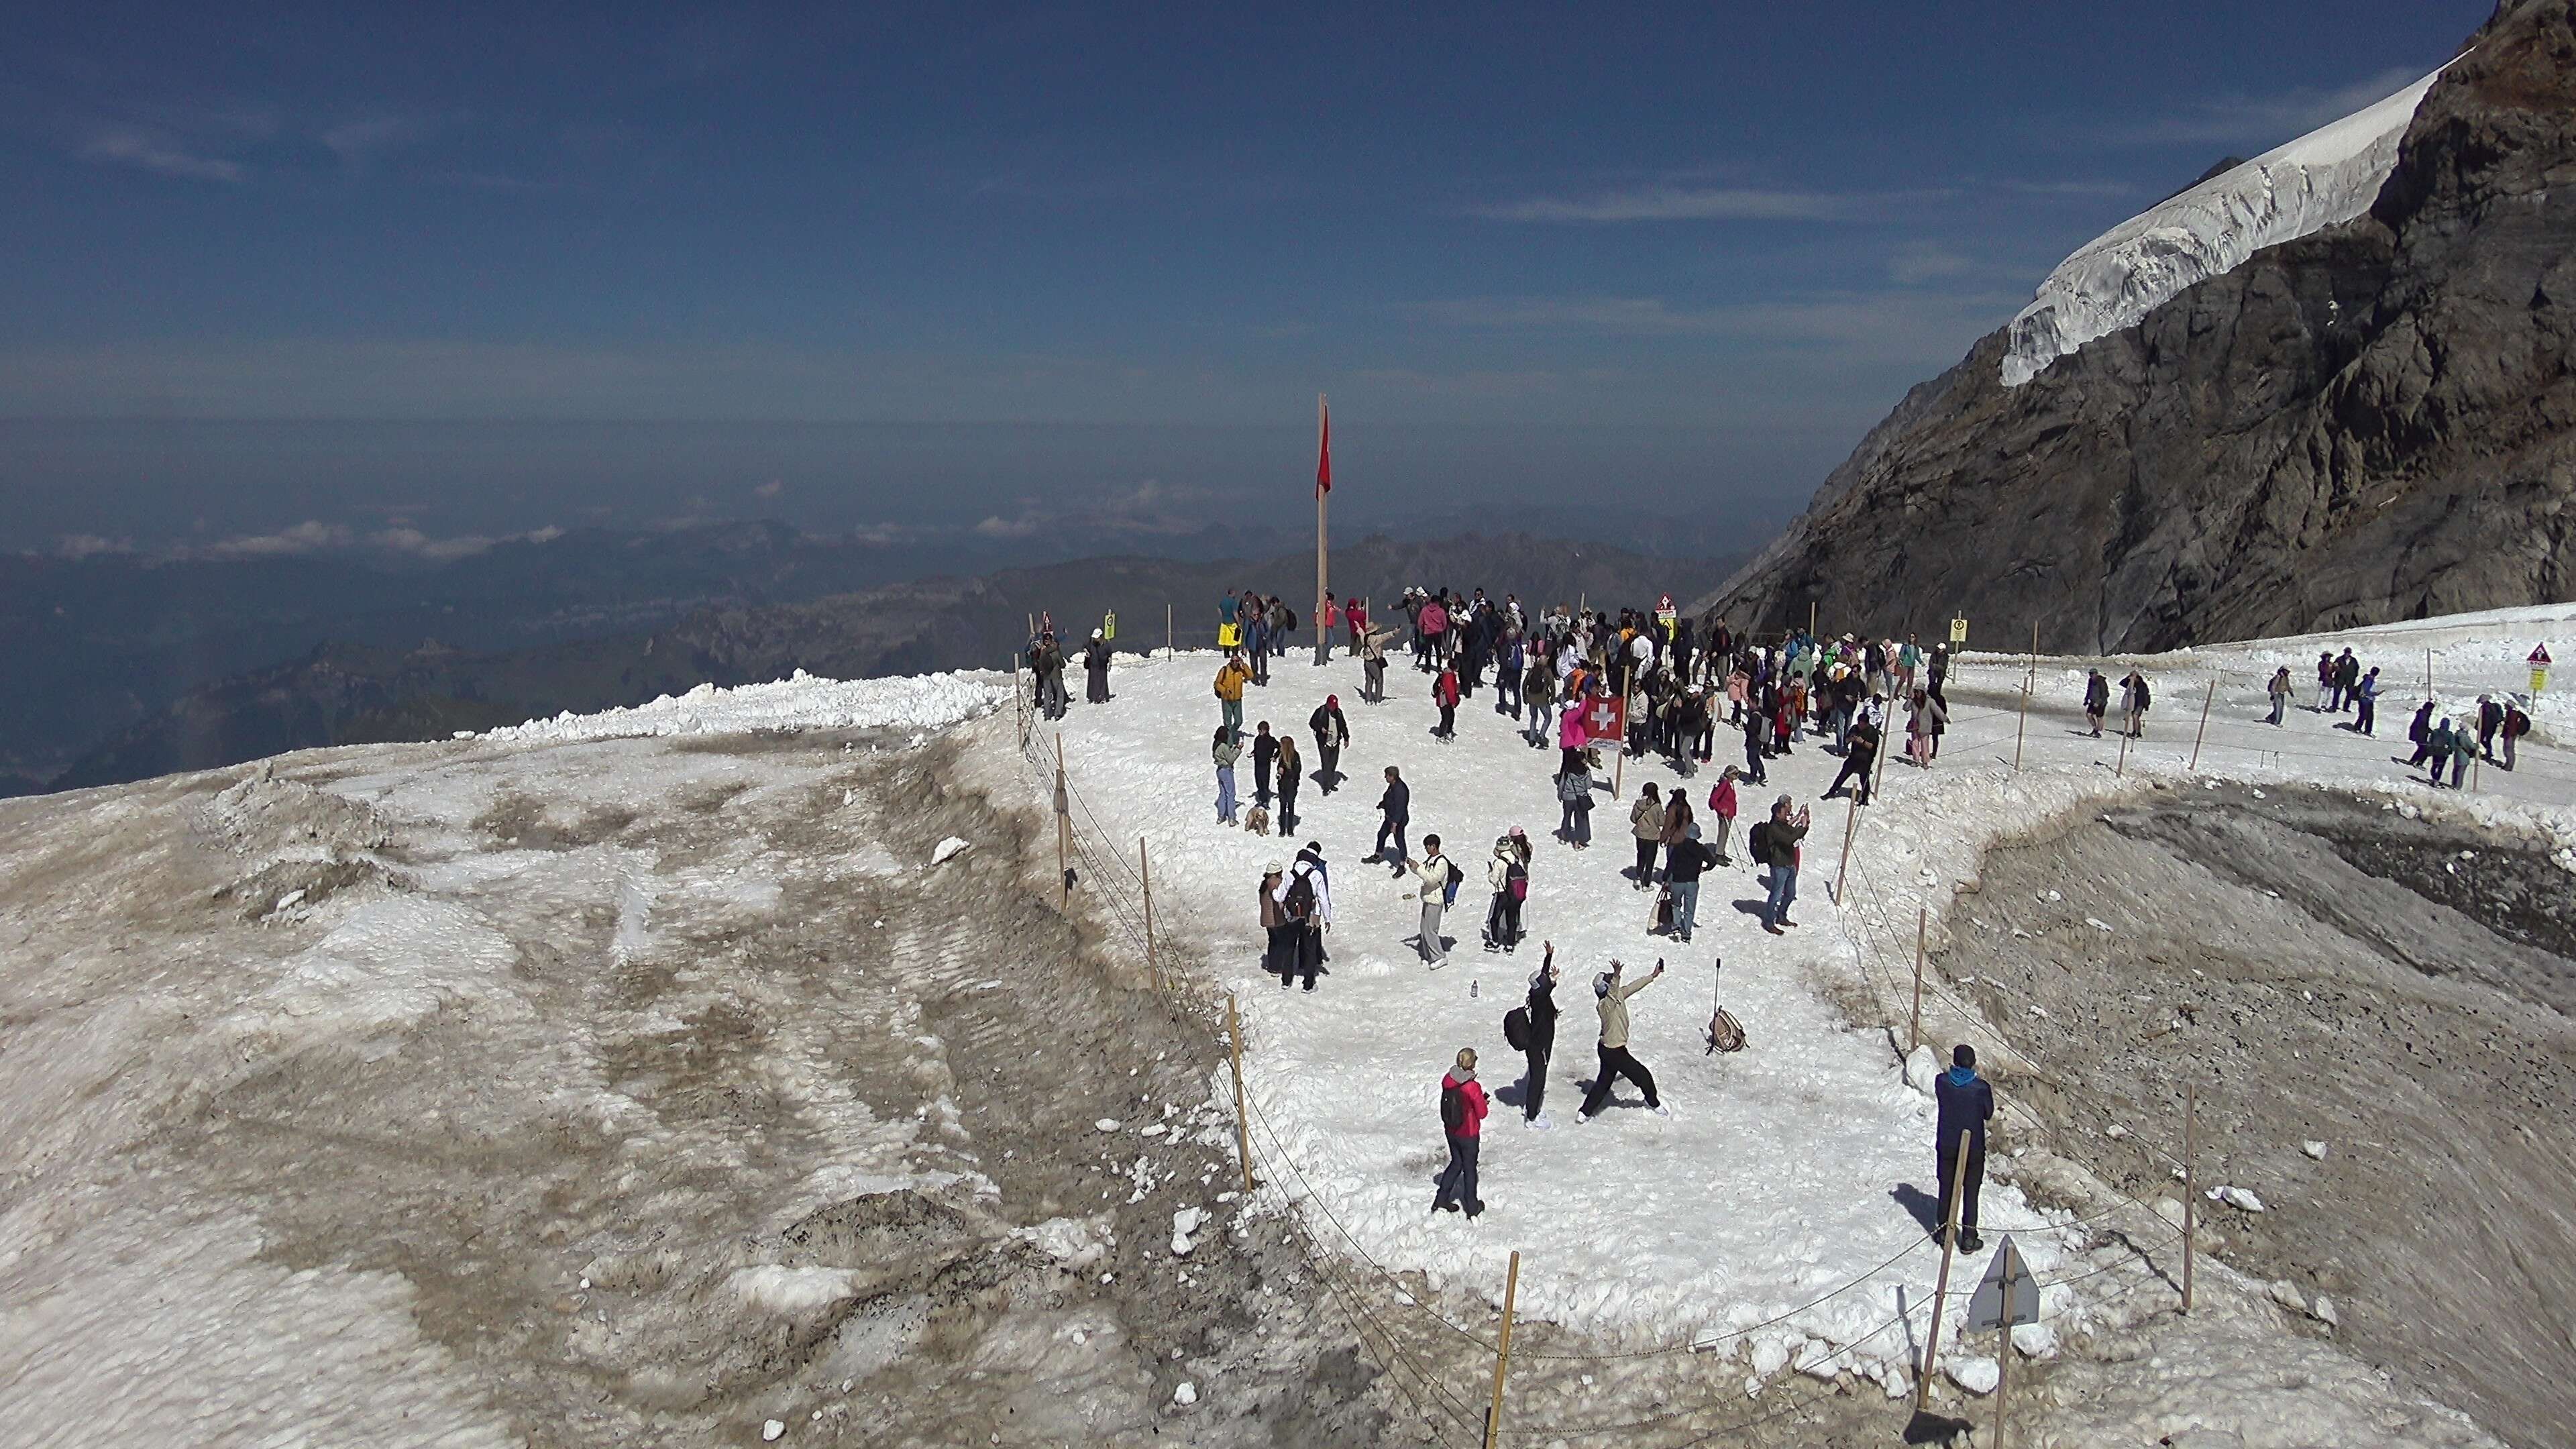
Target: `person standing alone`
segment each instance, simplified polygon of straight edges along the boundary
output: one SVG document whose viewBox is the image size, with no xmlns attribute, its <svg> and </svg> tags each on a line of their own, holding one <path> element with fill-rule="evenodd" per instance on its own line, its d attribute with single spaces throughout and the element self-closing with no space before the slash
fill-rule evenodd
<svg viewBox="0 0 2576 1449">
<path fill-rule="evenodd" d="M 1428 967 L 1437 969 L 1447 964 L 1447 943 L 1442 934 L 1442 917 L 1450 896 L 1461 876 L 1456 866 L 1442 853 L 1440 836 L 1428 833 L 1423 839 L 1427 855 L 1420 861 L 1406 859 L 1404 863 L 1417 878 L 1420 906 L 1420 955 Z"/>
<path fill-rule="evenodd" d="M 1552 997 L 1559 976 L 1553 962 L 1553 943 L 1543 943 L 1543 965 L 1530 977 L 1524 1009 L 1525 1021 L 1522 1049 L 1526 1060 L 1523 1107 L 1525 1127 L 1532 1130 L 1549 1130 L 1554 1123 L 1544 1115 L 1543 1104 L 1559 1008 Z"/>
<path fill-rule="evenodd" d="M 1648 976 L 1632 984 L 1622 985 L 1623 965 L 1614 959 L 1610 969 L 1595 979 L 1596 1004 L 1601 1023 L 1598 1051 L 1598 1073 L 1575 1120 L 1588 1124 L 1609 1100 L 1616 1080 L 1623 1076 L 1642 1090 L 1648 1106 L 1662 1117 L 1672 1115 L 1661 1103 L 1651 1074 L 1628 1050 L 1629 1022 L 1628 999 L 1652 984 L 1665 972 L 1661 960 Z"/>
<path fill-rule="evenodd" d="M 1960 1249 L 1973 1253 L 1981 1250 L 1982 1242 L 1977 1229 L 1979 1199 L 1986 1156 L 1987 1123 L 1995 1111 L 1992 1089 L 1975 1071 L 1976 1054 L 1972 1046 L 1962 1043 L 1954 1047 L 1952 1066 L 1936 1081 L 1936 1163 L 1939 1174 L 1939 1224 L 1934 1233 L 1937 1242 L 1946 1232 L 1951 1215 L 1953 1182 L 1962 1180 L 1962 1197 L 1959 1203 Z M 1967 1152 L 1964 1180 L 1959 1179 L 1959 1152 Z"/>
<path fill-rule="evenodd" d="M 1378 806 L 1383 818 L 1374 847 L 1364 863 L 1390 864 L 1393 876 L 1401 878 L 1406 851 L 1405 834 L 1409 819 L 1409 786 L 1401 779 L 1398 766 L 1387 766 L 1384 773 L 1386 786 Z"/>
<path fill-rule="evenodd" d="M 1336 695 L 1327 695 L 1324 702 L 1310 716 L 1309 723 L 1318 751 L 1317 783 L 1323 794 L 1330 795 L 1340 782 L 1338 760 L 1342 749 L 1350 740 L 1350 730 Z"/>
<path fill-rule="evenodd" d="M 1441 1083 L 1441 1117 L 1450 1160 L 1436 1186 L 1432 1212 L 1461 1211 L 1471 1220 L 1483 1213 L 1485 1205 L 1478 1196 L 1478 1153 L 1482 1122 L 1489 1108 L 1486 1096 L 1474 1073 L 1478 1056 L 1472 1048 L 1461 1049 Z"/>
</svg>

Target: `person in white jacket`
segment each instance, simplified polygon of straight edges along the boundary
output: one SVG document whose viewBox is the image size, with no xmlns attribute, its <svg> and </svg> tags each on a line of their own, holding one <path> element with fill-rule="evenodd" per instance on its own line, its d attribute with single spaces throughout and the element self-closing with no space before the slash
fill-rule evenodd
<svg viewBox="0 0 2576 1449">
<path fill-rule="evenodd" d="M 1441 924 L 1453 867 L 1442 851 L 1440 836 L 1431 834 L 1423 837 L 1426 854 L 1422 860 L 1406 859 L 1405 865 L 1416 877 L 1421 908 L 1420 955 L 1429 968 L 1438 969 L 1447 963 L 1447 949 L 1441 934 Z"/>
<path fill-rule="evenodd" d="M 1614 959 L 1609 970 L 1595 979 L 1596 1003 L 1601 1022 L 1597 1074 L 1576 1117 L 1577 1124 L 1590 1122 L 1609 1101 L 1616 1080 L 1624 1076 L 1640 1088 L 1649 1107 L 1659 1115 L 1670 1117 L 1670 1110 L 1662 1105 L 1651 1073 L 1628 1052 L 1629 1016 L 1626 1000 L 1655 982 L 1665 971 L 1660 959 L 1651 973 L 1634 983 L 1622 984 L 1623 964 Z"/>
</svg>

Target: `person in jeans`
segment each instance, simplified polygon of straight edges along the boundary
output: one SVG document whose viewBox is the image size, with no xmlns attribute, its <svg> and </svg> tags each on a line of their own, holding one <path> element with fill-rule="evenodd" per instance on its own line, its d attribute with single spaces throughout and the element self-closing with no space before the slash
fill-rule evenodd
<svg viewBox="0 0 2576 1449">
<path fill-rule="evenodd" d="M 1632 874 L 1635 890 L 1651 889 L 1654 881 L 1654 862 L 1661 843 L 1664 819 L 1664 806 L 1656 784 L 1649 782 L 1643 785 L 1639 798 L 1632 808 L 1632 829 L 1636 850 L 1636 860 Z"/>
<path fill-rule="evenodd" d="M 1459 1050 L 1453 1068 L 1442 1077 L 1441 1088 L 1442 1123 L 1450 1160 L 1437 1182 L 1432 1212 L 1461 1211 L 1471 1220 L 1481 1214 L 1486 1206 L 1478 1195 L 1478 1153 L 1482 1122 L 1488 1111 L 1487 1097 L 1475 1076 L 1477 1054 L 1471 1047 Z"/>
<path fill-rule="evenodd" d="M 2284 713 L 2292 693 L 2292 684 L 2289 668 L 2283 666 L 2278 668 L 2267 686 L 2270 708 L 2267 722 L 2277 727 L 2282 725 Z"/>
<path fill-rule="evenodd" d="M 1708 865 L 1715 863 L 1715 854 L 1699 839 L 1684 839 L 1667 847 L 1667 884 L 1672 900 L 1672 934 L 1683 943 L 1691 942 L 1701 877 Z"/>
<path fill-rule="evenodd" d="M 1764 916 L 1764 929 L 1771 934 L 1782 934 L 1784 926 L 1794 928 L 1796 923 L 1787 917 L 1795 898 L 1800 844 L 1810 826 L 1810 811 L 1802 807 L 1791 813 L 1792 797 L 1784 793 L 1776 801 L 1769 819 L 1758 827 L 1754 853 L 1757 863 L 1770 867 L 1769 893 Z"/>
<path fill-rule="evenodd" d="M 1230 825 L 1237 824 L 1237 803 L 1234 767 L 1242 752 L 1242 747 L 1232 731 L 1221 724 L 1215 731 L 1212 752 L 1217 784 L 1216 809 L 1219 822 Z"/>
<path fill-rule="evenodd" d="M 1939 1172 L 1939 1226 L 1935 1230 L 1936 1242 L 1945 1232 L 1950 1219 L 1952 1187 L 1962 1149 L 1968 1154 L 1959 1204 L 1960 1248 L 1973 1254 L 1983 1247 L 1978 1231 L 1978 1206 L 1986 1155 L 1987 1123 L 1994 1113 L 1993 1089 L 1975 1073 L 1976 1054 L 1972 1046 L 1963 1043 L 1954 1047 L 1952 1067 L 1936 1080 L 1936 1165 Z"/>
<path fill-rule="evenodd" d="M 1576 751 L 1576 758 L 1557 776 L 1557 786 L 1563 817 L 1558 836 L 1573 848 L 1586 850 L 1590 842 L 1589 818 L 1592 806 L 1593 783 L 1587 768 Z"/>
<path fill-rule="evenodd" d="M 1575 1120 L 1586 1124 L 1608 1103 L 1615 1081 L 1624 1076 L 1642 1091 L 1649 1107 L 1660 1116 L 1672 1115 L 1661 1103 L 1651 1073 L 1628 1052 L 1629 1029 L 1628 999 L 1652 984 L 1665 972 L 1661 960 L 1650 974 L 1635 983 L 1622 985 L 1623 965 L 1614 959 L 1609 970 L 1595 979 L 1596 1006 L 1602 1022 L 1598 1047 L 1598 1073 Z"/>
</svg>

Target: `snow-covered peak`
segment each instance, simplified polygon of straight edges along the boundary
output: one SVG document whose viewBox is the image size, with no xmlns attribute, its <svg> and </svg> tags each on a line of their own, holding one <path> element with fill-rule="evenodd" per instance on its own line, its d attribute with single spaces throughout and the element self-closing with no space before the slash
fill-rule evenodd
<svg viewBox="0 0 2576 1449">
<path fill-rule="evenodd" d="M 2391 96 L 2263 154 L 2131 218 L 2079 249 L 2056 268 L 2013 321 L 2001 376 L 2006 387 L 2018 386 L 2094 338 L 2127 328 L 2187 287 L 2241 265 L 2257 251 L 2351 220 L 2369 209 L 2396 164 L 2399 143 L 2417 108 L 2441 72 L 2437 70 Z"/>
</svg>

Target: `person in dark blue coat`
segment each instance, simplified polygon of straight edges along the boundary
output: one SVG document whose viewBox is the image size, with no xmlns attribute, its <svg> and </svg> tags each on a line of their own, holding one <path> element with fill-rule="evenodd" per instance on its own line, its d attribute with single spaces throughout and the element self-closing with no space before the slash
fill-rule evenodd
<svg viewBox="0 0 2576 1449">
<path fill-rule="evenodd" d="M 1995 1110 L 1991 1086 L 1977 1075 L 1975 1049 L 1964 1043 L 1954 1047 L 1952 1067 L 1936 1081 L 1935 1092 L 1938 1114 L 1936 1129 L 1936 1155 L 1940 1187 L 1938 1240 L 1950 1221 L 1952 1185 L 1958 1171 L 1958 1154 L 1964 1148 L 1968 1154 L 1959 1219 L 1961 1249 L 1974 1253 L 1983 1245 L 1977 1229 L 1979 1200 L 1986 1154 L 1987 1124 Z"/>
</svg>

